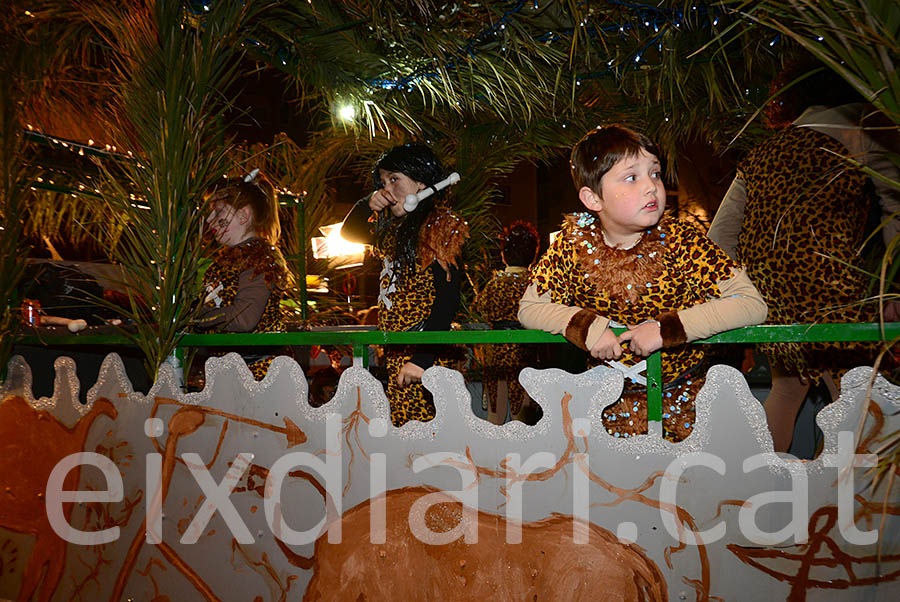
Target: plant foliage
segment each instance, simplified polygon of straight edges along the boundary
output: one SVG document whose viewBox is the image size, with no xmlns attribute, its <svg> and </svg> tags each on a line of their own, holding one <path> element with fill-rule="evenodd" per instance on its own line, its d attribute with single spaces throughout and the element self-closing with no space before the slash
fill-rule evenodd
<svg viewBox="0 0 900 602">
<path fill-rule="evenodd" d="M 179 2 L 137 2 L 119 6 L 106 4 L 86 7 L 83 15 L 108 48 L 112 68 L 110 86 L 117 109 L 116 122 L 108 125 L 119 148 L 131 151 L 135 161 L 119 163 L 120 175 L 101 163 L 109 187 L 101 192 L 111 212 L 130 216 L 112 258 L 122 266 L 130 301 L 130 312 L 137 330 L 133 338 L 143 351 L 152 374 L 173 351 L 189 325 L 199 290 L 199 270 L 204 252 L 200 229 L 205 216 L 201 201 L 207 188 L 228 169 L 228 144 L 224 139 L 224 116 L 231 102 L 224 92 L 233 84 L 240 55 L 240 27 L 253 13 L 241 3 L 217 2 L 200 25 L 187 20 Z"/>
</svg>

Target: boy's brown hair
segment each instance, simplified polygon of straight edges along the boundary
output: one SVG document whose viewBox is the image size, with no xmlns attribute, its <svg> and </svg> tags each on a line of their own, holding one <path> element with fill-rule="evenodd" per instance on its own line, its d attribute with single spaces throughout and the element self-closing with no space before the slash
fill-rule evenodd
<svg viewBox="0 0 900 602">
<path fill-rule="evenodd" d="M 570 169 L 576 191 L 586 186 L 599 195 L 601 191 L 601 179 L 621 159 L 638 155 L 643 150 L 659 158 L 660 154 L 658 147 L 648 138 L 642 134 L 623 126 L 616 124 L 594 128 L 587 133 L 573 147 L 570 159 Z"/>
<path fill-rule="evenodd" d="M 207 203 L 222 202 L 231 206 L 236 212 L 246 206 L 251 208 L 253 215 L 252 229 L 261 237 L 274 246 L 277 243 L 281 233 L 278 208 L 274 186 L 264 175 L 258 173 L 251 181 L 247 182 L 241 177 L 223 179 L 223 181 L 212 188 L 207 197 Z"/>
</svg>

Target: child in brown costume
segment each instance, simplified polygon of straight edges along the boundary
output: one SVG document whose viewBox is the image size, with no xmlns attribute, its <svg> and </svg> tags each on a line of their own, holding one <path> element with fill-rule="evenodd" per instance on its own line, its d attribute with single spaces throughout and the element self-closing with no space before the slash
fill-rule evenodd
<svg viewBox="0 0 900 602">
<path fill-rule="evenodd" d="M 407 144 L 390 149 L 378 160 L 373 171 L 374 192 L 358 202 L 344 220 L 341 235 L 347 240 L 372 245 L 375 253 L 383 261 L 378 308 L 378 328 L 384 331 L 421 331 L 448 330 L 458 307 L 460 294 L 460 271 L 456 261 L 468 233 L 468 224 L 443 204 L 446 190 L 439 191 L 424 199 L 411 212 L 404 209 L 404 199 L 443 180 L 446 174 L 440 161 L 428 147 L 420 144 Z M 392 424 L 399 427 L 411 420 L 429 421 L 435 417 L 433 398 L 420 382 L 424 370 L 433 365 L 449 365 L 453 359 L 441 348 L 391 345 L 386 350 L 386 362 L 389 376 L 387 396 L 390 403 Z"/>
<path fill-rule="evenodd" d="M 518 306 L 528 284 L 529 266 L 536 260 L 539 249 L 539 234 L 532 224 L 518 220 L 504 230 L 501 237 L 501 256 L 506 268 L 493 273 L 492 277 L 478 294 L 476 300 L 476 309 L 484 320 L 490 323 L 493 329 L 522 328 L 517 318 Z M 476 345 L 475 352 L 482 364 L 482 381 L 489 419 L 493 423 L 503 424 L 508 407 L 512 419 L 517 419 L 528 397 L 524 389 L 518 381 L 518 375 L 523 367 L 535 365 L 536 357 L 533 346 L 517 344 Z M 507 393 L 505 397 L 498 394 L 498 381 L 506 381 Z"/>
<path fill-rule="evenodd" d="M 213 209 L 206 221 L 209 230 L 221 247 L 214 253 L 212 263 L 204 274 L 202 307 L 195 323 L 195 329 L 212 332 L 284 332 L 284 324 L 280 302 L 289 286 L 290 276 L 283 257 L 276 245 L 281 232 L 274 186 L 255 170 L 245 177 L 226 180 L 212 191 L 208 199 Z M 257 347 L 236 350 L 242 354 L 256 380 L 262 379 L 275 355 L 272 350 Z"/>
<path fill-rule="evenodd" d="M 590 130 L 573 148 L 570 162 L 574 184 L 587 211 L 565 217 L 561 233 L 532 270 L 531 282 L 520 304 L 518 318 L 527 327 L 562 334 L 597 360 L 620 360 L 626 367 L 663 348 L 663 436 L 680 441 L 690 434 L 694 421 L 694 399 L 705 378 L 704 347 L 686 344 L 726 330 L 763 322 L 767 307 L 744 271 L 694 225 L 664 215 L 666 197 L 657 147 L 643 135 L 618 125 Z M 626 437 L 647 432 L 646 389 L 628 384 L 621 400 L 603 411 L 603 424 L 612 435 Z M 610 327 L 613 322 L 629 328 L 618 337 Z"/>
</svg>

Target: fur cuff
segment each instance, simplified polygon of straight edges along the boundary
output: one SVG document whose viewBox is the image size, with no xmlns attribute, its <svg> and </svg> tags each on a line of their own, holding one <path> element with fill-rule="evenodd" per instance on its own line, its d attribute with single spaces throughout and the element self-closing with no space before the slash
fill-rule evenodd
<svg viewBox="0 0 900 602">
<path fill-rule="evenodd" d="M 669 311 L 659 314 L 656 318 L 660 325 L 663 348 L 668 348 L 680 345 L 687 342 L 687 337 L 682 323 L 676 311 Z"/>
<path fill-rule="evenodd" d="M 586 309 L 582 309 L 572 317 L 566 327 L 564 334 L 565 338 L 584 351 L 588 351 L 586 344 L 586 338 L 590 327 L 594 320 L 598 317 L 596 313 Z"/>
</svg>

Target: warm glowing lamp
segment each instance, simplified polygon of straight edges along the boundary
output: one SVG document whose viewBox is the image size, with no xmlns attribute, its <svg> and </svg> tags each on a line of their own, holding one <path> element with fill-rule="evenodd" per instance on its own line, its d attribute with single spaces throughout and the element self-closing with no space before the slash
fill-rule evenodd
<svg viewBox="0 0 900 602">
<path fill-rule="evenodd" d="M 343 223 L 338 223 L 320 227 L 323 237 L 313 237 L 311 240 L 314 259 L 331 259 L 340 257 L 345 262 L 362 262 L 365 246 L 361 244 L 351 242 L 344 239 L 340 236 L 340 230 Z"/>
</svg>

